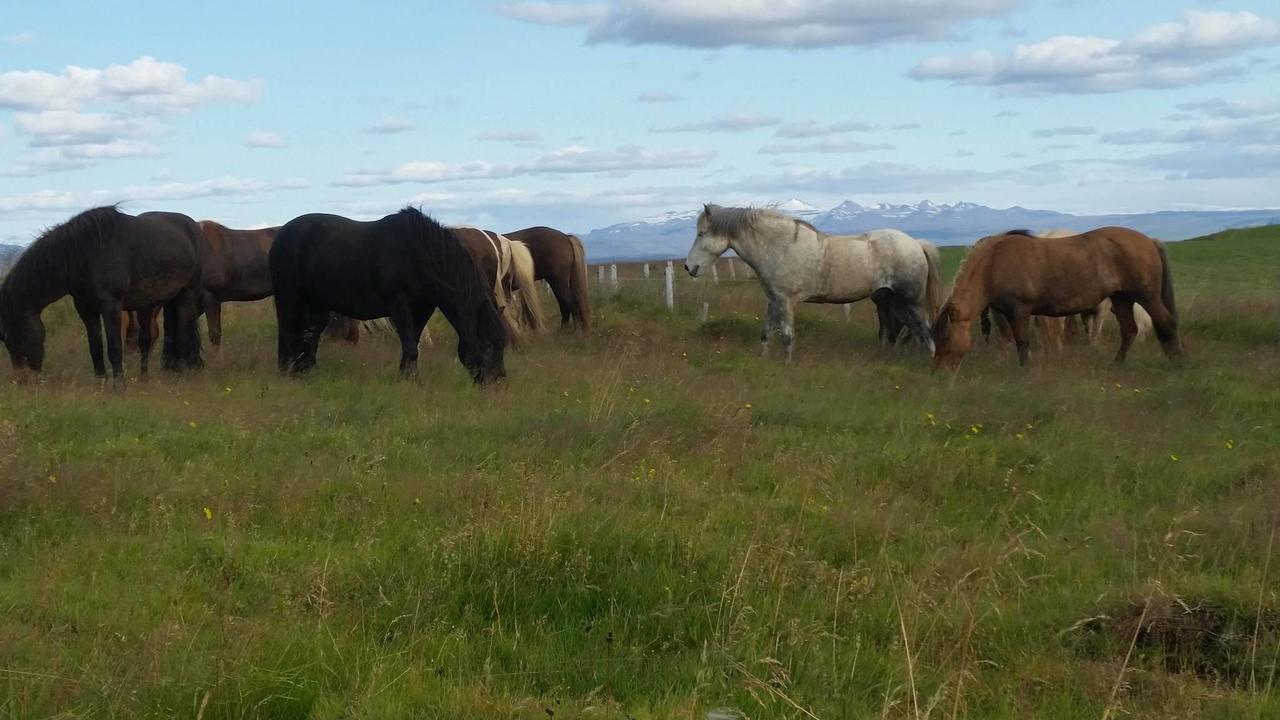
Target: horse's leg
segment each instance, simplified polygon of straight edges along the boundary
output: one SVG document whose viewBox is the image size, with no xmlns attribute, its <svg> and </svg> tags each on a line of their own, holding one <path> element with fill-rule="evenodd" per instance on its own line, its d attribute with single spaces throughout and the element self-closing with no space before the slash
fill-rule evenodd
<svg viewBox="0 0 1280 720">
<path fill-rule="evenodd" d="M 207 323 L 209 341 L 214 348 L 220 348 L 222 334 L 221 311 L 221 302 L 213 294 L 206 292 L 203 296 L 202 303 Z"/>
<path fill-rule="evenodd" d="M 926 315 L 923 304 L 918 304 L 911 306 L 903 304 L 902 309 L 902 315 L 909 332 L 913 335 L 918 343 L 932 355 L 935 350 L 935 345 L 930 332 L 929 320 Z"/>
<path fill-rule="evenodd" d="M 306 372 L 315 366 L 320 339 L 329 321 L 331 313 L 324 309 L 313 306 L 305 306 L 301 341 L 300 354 L 296 362 L 295 371 L 300 372 Z M 356 329 L 358 333 L 358 323 Z"/>
<path fill-rule="evenodd" d="M 1111 300 L 1112 311 L 1116 318 L 1120 333 L 1120 343 L 1115 360 L 1116 364 L 1124 362 L 1135 338 L 1137 333 L 1136 322 L 1133 315 L 1133 302 L 1130 298 L 1115 296 Z"/>
<path fill-rule="evenodd" d="M 779 327 L 780 309 L 781 300 L 770 293 L 767 297 L 768 300 L 762 327 L 760 356 L 765 357 L 768 353 L 768 348 L 772 333 Z"/>
<path fill-rule="evenodd" d="M 182 369 L 198 369 L 203 367 L 203 361 L 201 357 L 198 322 L 200 307 L 201 287 L 188 287 L 179 292 L 176 298 L 176 315 L 178 339 L 178 353 Z"/>
<path fill-rule="evenodd" d="M 571 326 L 576 309 L 572 299 L 572 290 L 569 283 L 565 278 L 553 283 L 548 278 L 547 282 L 557 303 L 562 319 L 561 329 L 565 329 Z"/>
<path fill-rule="evenodd" d="M 123 347 L 120 306 L 115 301 L 105 305 L 101 313 L 105 328 L 107 357 L 111 365 L 113 379 L 118 386 L 123 386 Z M 142 327 L 150 318 L 140 318 L 139 333 L 143 332 Z"/>
<path fill-rule="evenodd" d="M 793 360 L 794 344 L 795 340 L 794 333 L 794 304 L 790 298 L 782 298 L 779 307 L 779 326 L 786 357 L 785 362 L 790 365 Z"/>
<path fill-rule="evenodd" d="M 1177 321 L 1157 297 L 1140 303 L 1147 311 L 1156 335 L 1166 356 L 1171 359 L 1176 359 L 1182 356 L 1183 352 L 1178 335 Z"/>
<path fill-rule="evenodd" d="M 420 328 L 418 321 L 411 309 L 407 300 L 402 300 L 395 312 L 390 318 L 400 341 L 402 353 L 400 365 L 400 372 L 403 377 L 407 378 L 415 376 L 417 371 L 418 347 L 418 340 L 420 336 Z"/>
<path fill-rule="evenodd" d="M 1025 308 L 1015 308 L 1010 317 L 1010 331 L 1013 337 L 1018 354 L 1020 366 L 1026 366 L 1029 362 L 1031 319 L 1030 313 Z"/>
<path fill-rule="evenodd" d="M 105 379 L 106 371 L 103 355 L 102 323 L 100 311 L 88 302 L 75 297 L 72 302 L 85 327 L 90 355 L 96 378 Z"/>
<path fill-rule="evenodd" d="M 177 303 L 176 299 L 172 299 L 165 303 L 162 310 L 164 327 L 162 346 L 162 368 L 167 371 L 175 371 L 179 369 L 178 352 L 178 322 Z"/>
<path fill-rule="evenodd" d="M 150 307 L 138 311 L 144 317 L 148 318 L 148 321 L 139 323 L 138 327 L 137 340 L 139 352 L 140 368 L 139 375 L 141 379 L 145 378 L 148 372 L 149 354 L 155 338 L 153 333 L 155 329 L 150 319 L 154 317 L 156 308 Z"/>
<path fill-rule="evenodd" d="M 989 344 L 991 339 L 992 328 L 991 311 L 990 307 L 987 307 L 982 310 L 980 317 L 980 330 L 985 342 Z"/>
</svg>

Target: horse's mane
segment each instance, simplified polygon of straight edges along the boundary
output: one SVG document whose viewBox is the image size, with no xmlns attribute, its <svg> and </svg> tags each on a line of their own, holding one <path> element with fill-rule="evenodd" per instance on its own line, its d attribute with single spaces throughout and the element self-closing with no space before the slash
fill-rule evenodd
<svg viewBox="0 0 1280 720">
<path fill-rule="evenodd" d="M 1007 235 L 1019 235 L 1029 237 L 1036 237 L 1036 234 L 1030 230 L 1025 228 L 1020 228 L 1016 229 L 1012 229 L 1002 234 Z"/>
<path fill-rule="evenodd" d="M 397 226 L 410 237 L 418 239 L 415 245 L 423 255 L 423 268 L 432 283 L 463 299 L 459 309 L 468 322 L 474 322 L 474 316 L 467 312 L 468 307 L 478 303 L 493 316 L 486 327 L 476 327 L 477 332 L 487 335 L 486 339 L 494 345 L 505 346 L 509 339 L 491 294 L 472 255 L 452 232 L 416 207 L 408 206 L 385 219 Z"/>
<path fill-rule="evenodd" d="M 25 300 L 38 298 L 64 285 L 64 278 L 87 274 L 90 267 L 98 258 L 97 250 L 101 247 L 104 239 L 111 236 L 123 220 L 129 216 L 119 211 L 117 205 L 108 205 L 84 211 L 65 222 L 47 229 L 21 254 L 0 286 L 0 306 L 13 307 Z"/>
<path fill-rule="evenodd" d="M 709 205 L 704 208 L 703 215 L 707 218 L 712 234 L 735 238 L 741 237 L 744 232 L 754 230 L 761 219 L 785 219 L 818 233 L 819 231 L 810 223 L 790 216 L 772 207 L 725 207 Z"/>
</svg>

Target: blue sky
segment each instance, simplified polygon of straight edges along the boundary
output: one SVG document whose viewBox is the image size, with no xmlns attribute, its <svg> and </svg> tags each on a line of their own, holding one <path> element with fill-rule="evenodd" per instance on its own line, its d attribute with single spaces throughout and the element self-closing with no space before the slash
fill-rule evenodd
<svg viewBox="0 0 1280 720">
<path fill-rule="evenodd" d="M 303 11 L 258 2 L 104 4 L 49 1 L 7 4 L 0 23 L 0 242 L 27 242 L 41 229 L 91 205 L 122 200 L 130 212 L 167 208 L 244 227 L 280 223 L 304 212 L 325 211 L 371 219 L 413 201 L 443 220 L 505 230 L 545 223 L 577 232 L 702 203 L 761 203 L 797 197 L 823 208 L 848 198 L 861 202 L 967 201 L 1090 213 L 1226 207 L 1275 207 L 1280 170 L 1280 7 L 1271 2 L 1032 0 L 603 0 L 591 2 L 352 3 L 316 0 Z"/>
</svg>

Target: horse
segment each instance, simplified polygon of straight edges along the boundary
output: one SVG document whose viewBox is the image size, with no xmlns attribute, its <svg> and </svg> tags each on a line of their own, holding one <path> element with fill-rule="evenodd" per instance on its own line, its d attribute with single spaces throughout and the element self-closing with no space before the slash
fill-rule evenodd
<svg viewBox="0 0 1280 720">
<path fill-rule="evenodd" d="M 590 326 L 589 287 L 583 244 L 577 236 L 544 226 L 537 226 L 506 233 L 513 242 L 522 242 L 528 247 L 534 262 L 534 279 L 545 281 L 552 291 L 560 310 L 563 329 L 573 323 L 581 334 L 589 333 Z"/>
<path fill-rule="evenodd" d="M 15 370 L 37 372 L 43 367 L 45 328 L 40 316 L 44 308 L 67 294 L 71 295 L 76 311 L 85 326 L 95 376 L 106 379 L 103 357 L 104 325 L 107 355 L 116 385 L 123 386 L 121 310 L 137 310 L 146 313 L 163 304 L 165 329 L 162 361 L 166 370 L 194 369 L 203 366 L 196 323 L 199 305 L 201 261 L 198 225 L 184 214 L 152 211 L 132 217 L 113 205 L 89 209 L 44 232 L 24 252 L 0 286 L 0 334 Z M 139 327 L 140 373 L 145 376 L 153 337 L 149 322 Z"/>
<path fill-rule="evenodd" d="M 240 230 L 228 228 L 214 221 L 204 220 L 198 223 L 202 234 L 204 254 L 201 308 L 206 317 L 209 340 L 213 346 L 220 347 L 222 336 L 221 304 L 230 301 L 254 301 L 263 299 L 273 294 L 267 254 L 280 227 L 249 230 Z"/>
<path fill-rule="evenodd" d="M 125 350 L 140 350 L 139 338 L 142 321 L 139 317 L 139 312 L 122 310 L 121 317 Z M 157 306 L 149 309 L 149 322 L 150 336 L 153 340 L 160 337 L 159 314 L 161 308 Z"/>
<path fill-rule="evenodd" d="M 878 338 L 883 342 L 891 346 L 895 345 L 907 328 L 899 319 L 899 315 L 894 313 L 892 305 L 888 303 L 876 303 L 878 326 Z M 937 246 L 925 240 L 918 240 L 923 250 L 929 258 L 929 262 L 938 267 L 942 266 Z M 937 303 L 935 295 L 935 302 L 927 309 L 928 317 L 932 317 L 936 310 Z"/>
<path fill-rule="evenodd" d="M 505 378 L 504 353 L 509 338 L 489 286 L 476 261 L 455 234 L 415 208 L 408 207 L 374 222 L 363 222 L 328 214 L 307 214 L 291 220 L 280 229 L 268 255 L 278 324 L 278 358 L 281 371 L 301 375 L 315 366 L 317 345 L 332 312 L 361 320 L 390 317 L 401 342 L 400 372 L 404 377 L 416 374 L 419 337 L 435 309 L 440 309 L 458 334 L 458 359 L 478 385 Z"/>
<path fill-rule="evenodd" d="M 770 337 L 775 331 L 781 335 L 788 364 L 792 361 L 794 346 L 794 304 L 798 302 L 847 304 L 869 297 L 911 332 L 920 344 L 932 352 L 928 317 L 940 294 L 941 280 L 937 253 L 929 253 L 918 240 L 900 231 L 888 229 L 847 236 L 826 234 L 806 223 L 769 208 L 729 208 L 707 203 L 697 218 L 697 235 L 685 262 L 685 270 L 694 277 L 730 248 L 755 271 L 769 300 L 761 338 L 761 355 L 767 354 Z"/>
<path fill-rule="evenodd" d="M 1030 316 L 1035 315 L 1072 316 L 1097 307 L 1102 300 L 1109 298 L 1122 333 L 1116 361 L 1124 362 L 1137 330 L 1132 309 L 1135 302 L 1148 310 L 1164 352 L 1171 360 L 1183 356 L 1171 269 L 1163 243 L 1136 231 L 1120 227 L 1105 227 L 1074 236 L 1052 239 L 1038 238 L 1021 231 L 984 237 L 975 244 L 957 273 L 952 294 L 934 321 L 935 367 L 957 368 L 972 344 L 971 323 L 989 305 L 1010 319 L 1021 366 L 1028 362 Z"/>
<path fill-rule="evenodd" d="M 514 242 L 502 234 L 467 226 L 457 226 L 449 228 L 474 257 L 493 293 L 513 346 L 519 350 L 528 344 L 528 334 L 540 331 L 542 326 L 541 304 L 535 288 L 534 262 L 528 248 L 521 243 Z M 521 290 L 519 298 L 514 293 Z"/>
</svg>

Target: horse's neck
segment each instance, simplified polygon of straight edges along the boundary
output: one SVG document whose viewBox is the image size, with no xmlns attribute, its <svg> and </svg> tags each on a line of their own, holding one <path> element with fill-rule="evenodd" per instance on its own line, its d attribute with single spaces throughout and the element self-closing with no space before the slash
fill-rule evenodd
<svg viewBox="0 0 1280 720">
<path fill-rule="evenodd" d="M 743 261 L 753 268 L 757 276 L 767 276 L 771 268 L 768 259 L 770 255 L 770 244 L 780 248 L 780 243 L 791 240 L 793 235 L 798 232 L 799 227 L 795 222 L 785 218 L 770 218 L 752 232 L 742 234 L 730 241 L 730 246 Z"/>
<path fill-rule="evenodd" d="M 981 273 L 971 273 L 961 282 L 957 282 L 950 300 L 960 319 L 974 319 L 988 306 L 989 300 L 985 281 Z"/>
</svg>

